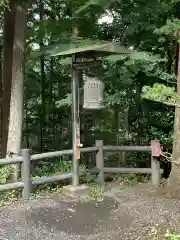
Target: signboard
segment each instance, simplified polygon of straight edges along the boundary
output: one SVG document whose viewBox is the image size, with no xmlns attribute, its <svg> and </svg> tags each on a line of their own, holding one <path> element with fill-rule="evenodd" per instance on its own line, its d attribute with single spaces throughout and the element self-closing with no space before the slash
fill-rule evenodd
<svg viewBox="0 0 180 240">
<path fill-rule="evenodd" d="M 77 125 L 76 140 L 76 160 L 79 160 L 80 158 L 80 149 L 81 145 L 80 140 L 80 127 L 78 123 Z"/>
<path fill-rule="evenodd" d="M 158 140 L 152 140 L 151 142 L 151 146 L 152 156 L 155 157 L 160 157 L 161 155 L 161 150 L 160 141 Z"/>
</svg>

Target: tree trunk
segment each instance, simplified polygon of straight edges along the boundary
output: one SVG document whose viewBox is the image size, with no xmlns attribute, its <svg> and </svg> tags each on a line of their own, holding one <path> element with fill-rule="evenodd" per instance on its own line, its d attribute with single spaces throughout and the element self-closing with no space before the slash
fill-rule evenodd
<svg viewBox="0 0 180 240">
<path fill-rule="evenodd" d="M 124 135 L 124 132 L 122 137 L 122 133 L 122 131 L 120 135 L 120 129 L 124 131 L 123 132 L 128 130 L 127 129 L 126 126 L 127 128 L 126 110 L 125 108 L 119 105 L 116 105 L 114 109 L 115 126 L 114 128 L 116 131 L 116 145 L 124 145 L 124 142 L 126 138 L 126 132 L 125 133 Z M 126 160 L 126 152 L 120 152 L 116 155 L 118 156 L 117 162 L 117 166 L 119 167 L 121 167 L 125 166 Z"/>
<path fill-rule="evenodd" d="M 116 145 L 120 145 L 122 142 L 120 141 L 120 137 L 122 138 L 122 136 L 121 136 L 120 135 L 120 130 L 122 127 L 120 113 L 121 115 L 121 107 L 118 105 L 116 105 L 115 108 L 114 112 L 115 111 L 114 115 L 115 113 L 115 119 L 116 125 L 115 123 L 116 135 Z M 117 155 L 117 167 L 122 167 L 123 157 L 123 152 L 119 152 Z M 122 135 L 122 132 L 121 134 Z"/>
<path fill-rule="evenodd" d="M 53 87 L 54 71 L 54 60 L 55 59 L 51 58 L 50 63 L 50 78 L 47 80 L 49 80 L 48 85 L 48 92 L 47 96 L 48 94 L 47 99 L 48 97 L 47 106 L 47 122 L 51 129 L 52 129 L 53 125 L 52 127 L 52 105 L 53 99 L 52 101 L 53 96 L 52 91 Z"/>
<path fill-rule="evenodd" d="M 1 148 L 2 152 L 2 156 L 5 157 L 6 155 L 7 146 L 8 132 L 9 120 L 10 104 L 11 88 L 12 76 L 12 72 L 13 52 L 14 37 L 15 27 L 15 19 L 16 11 L 14 2 L 10 2 L 9 9 L 6 9 L 4 13 L 4 36 L 3 43 L 4 47 L 3 58 L 3 73 L 2 80 L 3 86 L 2 107 L 2 144 Z"/>
<path fill-rule="evenodd" d="M 41 152 L 44 152 L 45 145 L 44 141 L 45 135 L 45 120 L 46 116 L 45 111 L 45 69 L 44 60 L 44 56 L 41 56 L 40 59 L 41 76 L 41 110 L 40 119 L 41 135 L 41 141 L 40 139 L 41 147 L 40 145 L 41 149 Z"/>
<path fill-rule="evenodd" d="M 3 92 L 2 85 L 2 65 L 3 61 L 2 54 L 3 47 L 1 45 L 0 48 L 0 153 L 2 156 L 2 96 Z"/>
<path fill-rule="evenodd" d="M 27 23 L 27 7 L 18 5 L 16 5 L 15 24 L 14 40 L 13 49 L 12 73 L 11 95 L 10 102 L 9 128 L 8 134 L 7 151 L 7 155 L 12 154 L 18 155 L 20 151 L 21 146 L 22 132 L 23 107 L 23 98 L 24 76 L 24 60 L 25 38 L 25 31 Z M 16 169 L 13 175 L 13 180 L 17 180 L 18 177 Z"/>
<path fill-rule="evenodd" d="M 40 120 L 41 136 L 40 141 L 41 147 L 40 145 L 41 151 L 42 152 L 44 152 L 45 146 L 45 140 L 46 122 L 46 98 L 45 93 L 46 89 L 45 82 L 46 84 L 45 65 L 45 59 L 43 55 L 40 58 L 41 79 L 41 109 Z M 40 27 L 40 50 L 41 52 L 44 46 L 43 37 L 44 39 L 44 27 L 42 24 Z M 39 6 L 40 12 L 39 11 L 40 17 L 40 21 L 43 21 L 44 19 L 44 5 L 43 0 L 40 0 Z"/>
<path fill-rule="evenodd" d="M 169 177 L 168 186 L 168 195 L 171 196 L 176 197 L 180 197 L 180 165 L 178 165 L 172 164 L 172 169 Z M 174 161 L 180 164 L 180 108 L 176 106 L 175 110 L 175 114 L 174 133 L 173 152 L 172 157 L 173 161 Z M 180 96 L 180 55 L 180 46 L 179 44 L 178 59 L 177 78 L 177 95 Z"/>
</svg>

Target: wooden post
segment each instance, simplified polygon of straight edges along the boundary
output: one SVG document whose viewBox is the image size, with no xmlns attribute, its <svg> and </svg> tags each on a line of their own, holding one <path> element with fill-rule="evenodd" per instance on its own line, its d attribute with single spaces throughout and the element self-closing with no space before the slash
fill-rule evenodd
<svg viewBox="0 0 180 240">
<path fill-rule="evenodd" d="M 100 185 L 104 185 L 104 160 L 103 145 L 103 141 L 101 140 L 96 140 L 96 145 L 99 149 L 96 155 L 96 166 L 99 170 L 99 172 L 97 176 L 97 183 Z"/>
<path fill-rule="evenodd" d="M 29 149 L 22 149 L 21 152 L 21 156 L 23 157 L 22 170 L 22 178 L 24 185 L 23 191 L 22 194 L 23 197 L 29 197 L 31 193 L 32 184 L 31 177 L 31 161 Z"/>
<path fill-rule="evenodd" d="M 158 159 L 161 155 L 161 151 L 160 142 L 157 140 L 152 140 L 151 143 L 151 160 L 152 176 L 152 184 L 156 186 L 159 186 L 160 182 L 160 163 Z"/>
</svg>

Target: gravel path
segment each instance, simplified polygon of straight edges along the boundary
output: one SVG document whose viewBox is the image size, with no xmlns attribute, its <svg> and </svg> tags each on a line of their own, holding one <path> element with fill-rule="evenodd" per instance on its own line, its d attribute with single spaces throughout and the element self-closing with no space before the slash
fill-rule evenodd
<svg viewBox="0 0 180 240">
<path fill-rule="evenodd" d="M 138 191 L 132 188 L 122 189 L 116 188 L 105 194 L 104 200 L 100 202 L 92 201 L 68 201 L 60 196 L 54 195 L 51 197 L 43 198 L 27 201 L 22 201 L 6 208 L 0 212 L 0 240 L 14 240 L 18 239 L 31 240 L 96 240 L 142 239 L 140 240 L 147 239 L 147 235 L 151 228 L 157 224 L 166 228 L 172 228 L 180 231 L 180 201 L 176 200 L 168 199 L 157 197 Z"/>
</svg>

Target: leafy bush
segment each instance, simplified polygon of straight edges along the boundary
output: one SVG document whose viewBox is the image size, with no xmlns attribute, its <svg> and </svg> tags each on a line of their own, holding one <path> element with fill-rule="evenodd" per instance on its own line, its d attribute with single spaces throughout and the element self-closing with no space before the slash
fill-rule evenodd
<svg viewBox="0 0 180 240">
<path fill-rule="evenodd" d="M 166 238 L 164 239 L 173 240 L 180 240 L 180 234 L 172 233 L 171 234 L 168 230 L 164 237 Z"/>
<path fill-rule="evenodd" d="M 0 168 L 0 184 L 5 184 L 10 177 L 10 175 L 11 175 L 13 171 L 14 165 L 7 165 L 7 166 Z"/>
<path fill-rule="evenodd" d="M 44 161 L 40 162 L 33 172 L 33 177 L 39 177 L 48 176 L 59 173 L 71 172 L 72 170 L 72 161 L 66 158 L 68 157 L 64 157 L 60 159 L 58 158 L 57 160 L 50 162 L 50 160 Z"/>
</svg>

